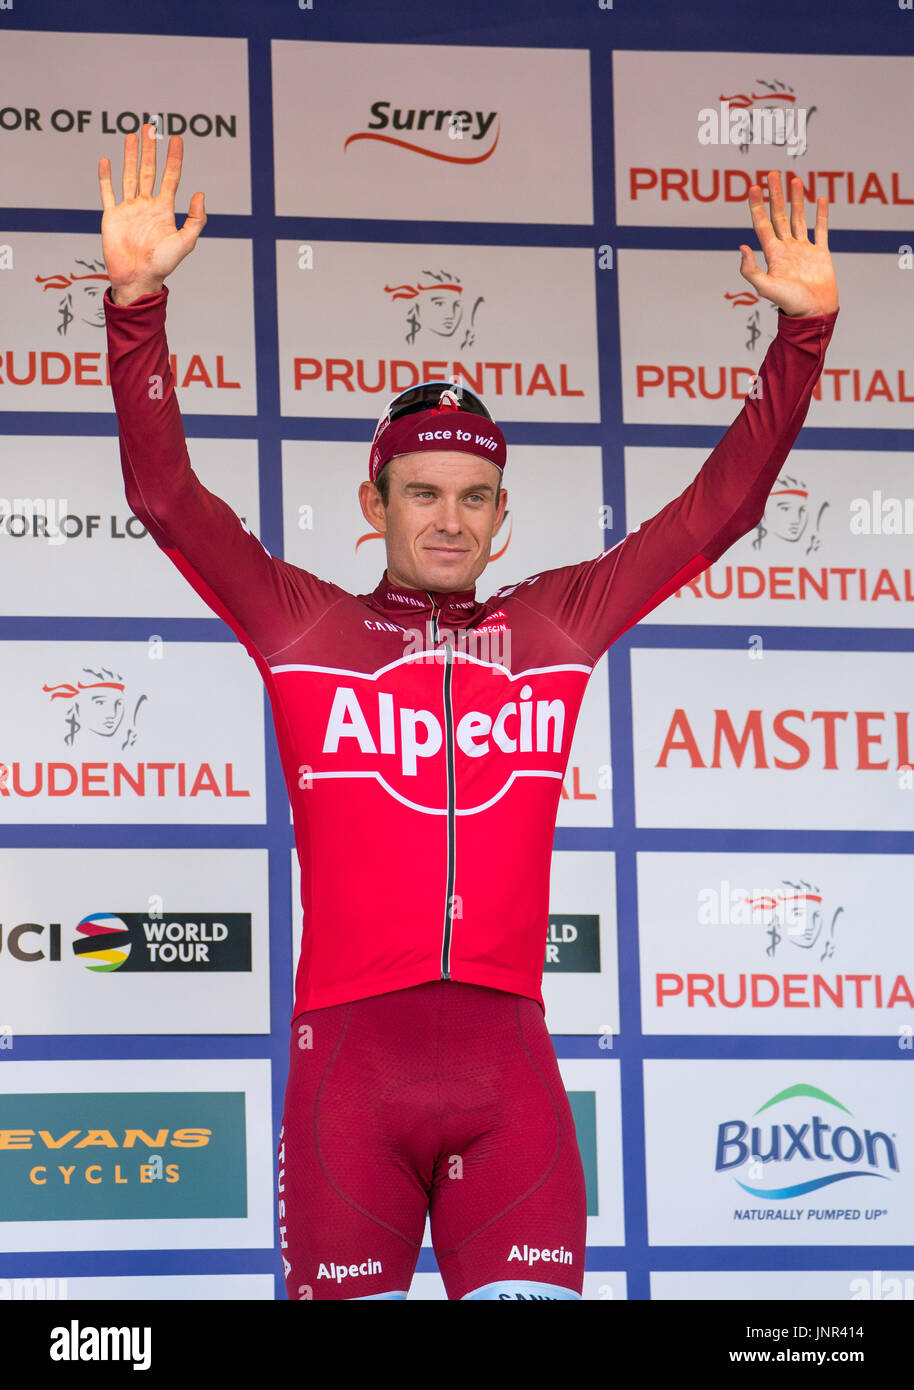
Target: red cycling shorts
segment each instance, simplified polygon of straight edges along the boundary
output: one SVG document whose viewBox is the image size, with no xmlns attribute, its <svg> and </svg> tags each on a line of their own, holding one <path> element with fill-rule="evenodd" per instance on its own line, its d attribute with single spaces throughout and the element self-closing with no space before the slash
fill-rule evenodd
<svg viewBox="0 0 914 1390">
<path fill-rule="evenodd" d="M 414 987 L 298 1014 L 292 1024 L 290 1066 L 278 1154 L 278 1206 L 281 1250 L 289 1299 L 332 1300 L 406 1296 L 417 1261 L 428 1213 L 433 1246 L 448 1298 L 500 1297 L 499 1288 L 554 1287 L 556 1297 L 581 1297 L 586 1243 L 585 1181 L 572 1114 L 542 1010 L 534 999 L 457 981 L 432 981 Z"/>
</svg>

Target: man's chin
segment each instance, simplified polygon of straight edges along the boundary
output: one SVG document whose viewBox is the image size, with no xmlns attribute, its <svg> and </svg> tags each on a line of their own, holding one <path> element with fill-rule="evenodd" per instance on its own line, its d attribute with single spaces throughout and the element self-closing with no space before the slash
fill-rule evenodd
<svg viewBox="0 0 914 1390">
<path fill-rule="evenodd" d="M 436 558 L 433 552 L 426 552 L 420 571 L 423 581 L 418 587 L 441 592 L 453 592 L 466 590 L 472 588 L 474 583 L 473 568 L 465 553 L 451 558 L 444 556 Z"/>
</svg>

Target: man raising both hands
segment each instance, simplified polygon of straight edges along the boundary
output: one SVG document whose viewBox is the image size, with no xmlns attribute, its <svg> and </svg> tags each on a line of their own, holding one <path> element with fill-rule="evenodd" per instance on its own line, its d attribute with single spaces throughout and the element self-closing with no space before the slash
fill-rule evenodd
<svg viewBox="0 0 914 1390">
<path fill-rule="evenodd" d="M 137 174 L 137 136 L 126 136 L 122 202 L 113 197 L 108 160 L 99 162 L 110 369 L 127 500 L 161 549 L 244 645 L 266 683 L 294 819 L 304 921 L 279 1153 L 279 1241 L 290 1299 L 406 1298 L 428 1215 L 439 1268 L 450 1299 L 579 1299 L 582 1293 L 586 1229 L 585 1183 L 572 1115 L 546 1025 L 541 992 L 553 831 L 577 713 L 590 673 L 614 640 L 759 524 L 771 488 L 801 428 L 838 311 L 824 197 L 818 203 L 814 243 L 806 235 L 802 184 L 794 179 L 788 215 L 777 173 L 769 174 L 770 221 L 760 187 L 751 188 L 748 202 L 767 268 L 743 245 L 741 274 L 781 311 L 755 390 L 691 484 L 656 515 L 593 559 L 527 576 L 480 602 L 474 592 L 507 507 L 505 437 L 477 395 L 455 382 L 421 383 L 393 399 L 378 422 L 359 499 L 364 516 L 385 539 L 387 565 L 372 593 L 357 595 L 271 555 L 222 500 L 202 486 L 190 466 L 165 340 L 166 278 L 192 249 L 206 221 L 203 193 L 195 193 L 182 228 L 173 221 L 183 142 L 172 136 L 159 195 L 154 197 L 156 144 L 145 126 Z M 153 375 L 163 381 L 162 397 L 148 395 Z M 497 657 L 483 640 L 497 633 Z"/>
</svg>

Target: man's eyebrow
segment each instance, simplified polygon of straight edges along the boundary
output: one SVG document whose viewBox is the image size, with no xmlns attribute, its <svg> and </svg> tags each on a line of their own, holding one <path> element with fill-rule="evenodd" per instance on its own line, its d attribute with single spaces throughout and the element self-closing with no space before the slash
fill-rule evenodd
<svg viewBox="0 0 914 1390">
<path fill-rule="evenodd" d="M 408 491 L 416 489 L 440 491 L 439 485 L 428 482 L 416 481 L 412 481 L 404 484 L 404 490 Z M 462 491 L 481 492 L 486 492 L 493 493 L 494 489 L 490 484 L 486 483 L 470 484 Z"/>
</svg>

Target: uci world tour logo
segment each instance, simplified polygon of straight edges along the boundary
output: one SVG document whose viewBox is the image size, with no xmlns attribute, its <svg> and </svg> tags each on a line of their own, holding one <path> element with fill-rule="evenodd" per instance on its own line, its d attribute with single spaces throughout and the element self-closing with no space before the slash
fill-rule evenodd
<svg viewBox="0 0 914 1390">
<path fill-rule="evenodd" d="M 141 972 L 250 972 L 252 968 L 252 916 L 250 912 L 208 913 L 169 911 L 166 917 L 161 911 L 144 913 L 127 911 L 89 913 L 77 924 L 72 953 L 92 973 L 108 973 L 121 970 L 126 974 Z"/>
<path fill-rule="evenodd" d="M 770 1165 L 775 1185 L 764 1187 L 749 1184 L 732 1175 L 739 1186 L 752 1196 L 771 1201 L 790 1199 L 851 1178 L 874 1177 L 889 1181 L 887 1173 L 877 1171 L 884 1166 L 897 1173 L 899 1166 L 894 1135 L 844 1123 L 834 1124 L 836 1110 L 852 1118 L 852 1113 L 842 1102 L 815 1086 L 802 1083 L 783 1089 L 761 1105 L 752 1118 L 776 1106 L 802 1100 L 835 1108 L 826 1112 L 831 1122 L 816 1112 L 800 1122 L 751 1125 L 742 1119 L 728 1120 L 718 1125 L 715 1172 L 725 1172 L 749 1163 L 748 1176 L 756 1180 L 765 1174 L 764 1165 Z M 805 1164 L 823 1169 L 813 1176 L 803 1177 Z M 788 1178 L 786 1185 L 780 1185 L 781 1178 Z"/>
<path fill-rule="evenodd" d="M 127 926 L 117 914 L 103 912 L 89 915 L 81 920 L 76 927 L 76 932 L 87 940 L 74 943 L 74 951 L 85 966 L 94 973 L 114 971 L 124 965 L 130 954 L 132 944 Z"/>
</svg>

